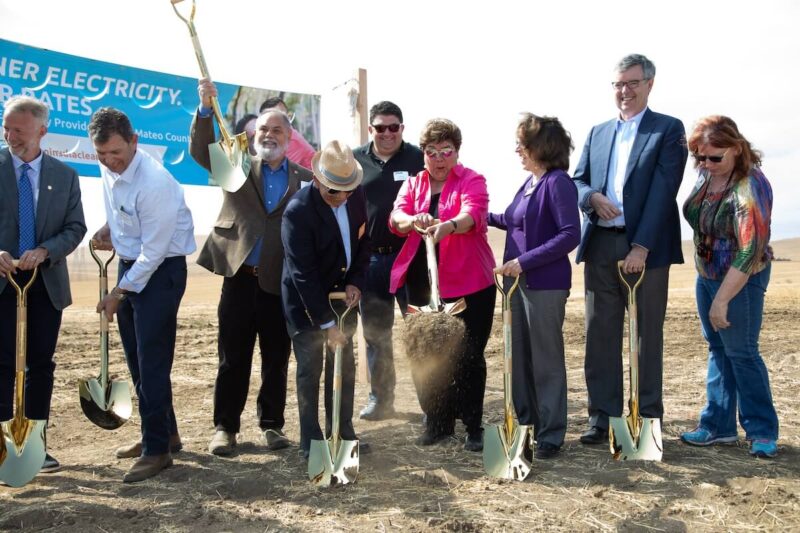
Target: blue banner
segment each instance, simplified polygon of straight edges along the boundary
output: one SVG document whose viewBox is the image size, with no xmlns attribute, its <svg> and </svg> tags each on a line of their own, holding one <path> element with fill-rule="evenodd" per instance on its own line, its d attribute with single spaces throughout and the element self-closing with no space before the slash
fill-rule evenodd
<svg viewBox="0 0 800 533">
<path fill-rule="evenodd" d="M 190 123 L 198 105 L 197 78 L 183 77 L 99 61 L 28 46 L 0 39 L 0 104 L 15 95 L 30 95 L 42 101 L 51 109 L 48 131 L 42 142 L 42 150 L 73 167 L 82 176 L 100 176 L 95 152 L 86 132 L 93 111 L 101 107 L 110 106 L 120 109 L 128 115 L 138 135 L 139 146 L 158 159 L 182 184 L 211 185 L 209 173 L 193 161 L 188 151 Z M 320 96 L 217 83 L 220 104 L 231 132 L 238 120 L 248 114 L 257 114 L 261 103 L 268 97 L 281 96 L 294 116 L 293 125 L 315 149 L 319 147 Z"/>
</svg>

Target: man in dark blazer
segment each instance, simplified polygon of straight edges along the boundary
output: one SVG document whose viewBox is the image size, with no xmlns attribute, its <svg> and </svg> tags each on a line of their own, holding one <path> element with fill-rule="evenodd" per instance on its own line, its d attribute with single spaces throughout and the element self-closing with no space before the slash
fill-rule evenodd
<svg viewBox="0 0 800 533">
<path fill-rule="evenodd" d="M 289 200 L 304 182 L 311 181 L 311 172 L 288 160 L 285 156 L 292 130 L 288 117 L 280 111 L 270 109 L 257 118 L 254 146 L 258 154 L 253 158 L 248 177 L 242 188 L 233 193 L 223 191 L 223 204 L 214 227 L 198 257 L 198 264 L 217 274 L 225 276 L 218 311 L 219 329 L 218 344 L 219 364 L 214 396 L 214 422 L 216 430 L 209 445 L 210 454 L 228 455 L 233 452 L 240 427 L 240 418 L 247 398 L 254 345 L 257 336 L 260 345 L 262 381 L 257 400 L 259 425 L 269 448 L 275 450 L 290 445 L 283 432 L 288 364 L 291 346 L 281 305 L 280 284 L 283 261 L 283 248 L 280 240 L 282 215 Z M 198 86 L 201 101 L 197 116 L 192 121 L 190 153 L 198 163 L 210 170 L 208 145 L 215 140 L 210 98 L 218 93 L 210 79 L 200 79 Z"/>
<path fill-rule="evenodd" d="M 638 291 L 640 347 L 639 364 L 640 410 L 642 417 L 663 418 L 662 386 L 663 326 L 666 309 L 670 265 L 683 262 L 680 244 L 680 223 L 676 198 L 687 158 L 687 150 L 683 142 L 685 131 L 680 120 L 648 110 L 647 101 L 654 82 L 655 66 L 646 56 L 632 54 L 622 59 L 616 67 L 612 86 L 620 116 L 591 129 L 573 178 L 578 188 L 580 207 L 584 213 L 582 239 L 577 254 L 577 262 L 585 261 L 586 350 L 585 371 L 588 392 L 589 428 L 579 439 L 586 445 L 608 442 L 608 418 L 622 416 L 623 396 L 622 333 L 627 294 L 617 275 L 617 262 L 622 259 L 624 273 L 639 273 L 646 267 L 646 276 Z"/>
<path fill-rule="evenodd" d="M 323 440 L 318 418 L 319 383 L 323 364 L 322 350 L 327 341 L 325 378 L 326 433 L 330 431 L 333 369 L 333 348 L 343 346 L 342 394 L 340 434 L 344 440 L 357 440 L 352 422 L 355 373 L 351 328 L 341 332 L 329 303 L 328 295 L 332 292 L 346 292 L 345 306 L 352 307 L 359 303 L 371 252 L 371 245 L 366 229 L 367 217 L 366 198 L 360 184 L 364 172 L 346 144 L 334 140 L 313 158 L 314 179 L 313 186 L 301 189 L 290 201 L 283 216 L 281 235 L 285 251 L 282 290 L 283 303 L 297 361 L 297 389 L 301 436 L 300 453 L 308 459 L 310 440 Z"/>
<path fill-rule="evenodd" d="M 27 295 L 28 318 L 25 400 L 26 417 L 42 421 L 49 418 L 55 363 L 53 359 L 64 308 L 72 304 L 66 258 L 79 244 L 86 232 L 78 175 L 74 170 L 40 150 L 40 143 L 47 131 L 49 108 L 35 98 L 20 96 L 6 100 L 3 115 L 4 139 L 8 146 L 0 151 L 0 421 L 12 418 L 15 369 L 16 314 L 16 292 L 6 279 L 10 271 L 22 285 L 30 279 L 30 271 L 38 267 L 39 273 Z M 48 454 L 42 471 L 55 471 L 60 464 Z M 12 258 L 19 258 L 19 266 L 14 268 Z"/>
</svg>

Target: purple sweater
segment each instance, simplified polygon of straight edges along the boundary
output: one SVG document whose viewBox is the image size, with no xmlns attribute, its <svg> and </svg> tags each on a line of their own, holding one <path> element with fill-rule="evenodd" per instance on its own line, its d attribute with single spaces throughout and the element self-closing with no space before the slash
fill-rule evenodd
<svg viewBox="0 0 800 533">
<path fill-rule="evenodd" d="M 580 225 L 576 187 L 568 174 L 562 170 L 555 169 L 548 172 L 537 181 L 533 175 L 528 177 L 503 214 L 489 214 L 487 224 L 507 231 L 503 263 L 517 258 L 526 276 L 527 288 L 538 290 L 571 289 L 571 266 L 567 255 L 580 243 Z"/>
</svg>

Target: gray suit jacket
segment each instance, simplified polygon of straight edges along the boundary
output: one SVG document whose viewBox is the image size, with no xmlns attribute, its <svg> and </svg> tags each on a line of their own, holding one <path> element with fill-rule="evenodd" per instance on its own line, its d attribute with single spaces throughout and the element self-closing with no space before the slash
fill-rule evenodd
<svg viewBox="0 0 800 533">
<path fill-rule="evenodd" d="M 284 254 L 281 242 L 281 221 L 284 210 L 290 198 L 299 190 L 301 181 L 310 181 L 313 175 L 310 171 L 290 161 L 288 165 L 288 188 L 277 207 L 270 213 L 266 212 L 261 172 L 262 160 L 254 156 L 248 178 L 242 187 L 235 193 L 223 191 L 223 203 L 216 222 L 197 259 L 197 263 L 212 272 L 228 277 L 233 276 L 243 264 L 259 238 L 264 237 L 258 264 L 259 270 L 259 287 L 266 292 L 280 296 L 281 292 L 280 285 Z M 208 145 L 214 141 L 213 118 L 199 118 L 195 116 L 192 123 L 190 137 L 190 154 L 199 164 L 210 170 Z"/>
<path fill-rule="evenodd" d="M 36 217 L 36 245 L 46 248 L 49 254 L 47 259 L 39 269 L 53 307 L 61 311 L 72 303 L 67 269 L 66 256 L 76 248 L 83 238 L 87 230 L 84 219 L 78 175 L 74 170 L 51 156 L 43 154 Z M 7 148 L 0 151 L 0 249 L 16 257 L 19 235 L 18 188 L 11 155 Z M 8 280 L 0 277 L 0 293 L 4 290 Z"/>
</svg>

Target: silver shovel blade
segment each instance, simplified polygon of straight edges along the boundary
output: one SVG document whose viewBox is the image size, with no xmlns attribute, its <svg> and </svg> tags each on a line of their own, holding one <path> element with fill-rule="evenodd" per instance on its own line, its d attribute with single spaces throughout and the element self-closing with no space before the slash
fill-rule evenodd
<svg viewBox="0 0 800 533">
<path fill-rule="evenodd" d="M 530 472 L 532 467 L 533 451 L 530 444 L 530 426 L 515 425 L 511 442 L 506 440 L 506 431 L 504 426 L 491 425 L 484 428 L 484 442 L 483 455 L 484 469 L 488 475 L 504 479 L 511 479 L 519 481 L 526 479 Z"/>
<path fill-rule="evenodd" d="M 222 145 L 222 141 L 209 144 L 209 151 L 211 171 L 212 176 L 218 185 L 224 190 L 228 192 L 235 192 L 239 190 L 246 181 L 250 168 L 251 162 L 247 152 L 243 152 L 238 142 L 234 138 L 231 147 L 230 155 Z"/>
<path fill-rule="evenodd" d="M 611 452 L 616 460 L 630 460 L 661 461 L 663 453 L 661 423 L 658 418 L 640 418 L 641 428 L 638 438 L 634 439 L 629 425 L 628 418 L 620 417 L 609 417 L 609 433 Z"/>
<path fill-rule="evenodd" d="M 359 467 L 359 440 L 340 440 L 336 454 L 332 453 L 329 440 L 311 440 L 309 452 L 308 471 L 309 480 L 317 487 L 327 487 L 354 483 L 358 475 Z"/>
<path fill-rule="evenodd" d="M 46 425 L 46 420 L 32 420 L 22 417 L 1 423 L 6 455 L 0 467 L 0 480 L 12 487 L 22 487 L 32 480 L 42 468 L 46 455 L 44 432 Z"/>
<path fill-rule="evenodd" d="M 98 379 L 79 380 L 79 394 L 81 407 L 86 417 L 94 424 L 104 429 L 111 430 L 117 429 L 127 422 L 132 413 L 132 403 L 129 385 L 125 382 L 109 381 L 107 388 L 103 389 Z"/>
</svg>

